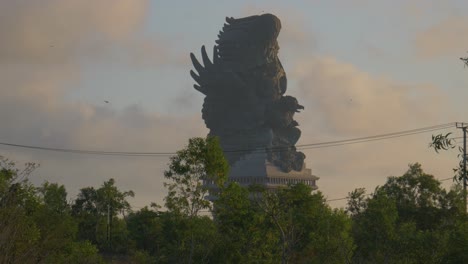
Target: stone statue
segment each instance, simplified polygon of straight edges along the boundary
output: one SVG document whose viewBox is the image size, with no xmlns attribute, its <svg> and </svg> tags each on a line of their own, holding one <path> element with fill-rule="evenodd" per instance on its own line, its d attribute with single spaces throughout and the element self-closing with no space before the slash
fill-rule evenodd
<svg viewBox="0 0 468 264">
<path fill-rule="evenodd" d="M 190 56 L 196 72 L 189 71 L 196 83 L 194 88 L 205 95 L 202 113 L 206 126 L 210 129 L 209 135 L 218 136 L 222 147 L 231 166 L 249 154 L 258 151 L 264 151 L 269 162 L 284 172 L 299 171 L 303 170 L 305 155 L 301 152 L 296 151 L 295 145 L 301 135 L 301 131 L 297 128 L 298 124 L 293 118 L 295 113 L 305 108 L 298 103 L 296 98 L 284 95 L 287 88 L 287 80 L 285 72 L 278 57 L 279 46 L 277 40 L 281 27 L 281 22 L 277 17 L 271 14 L 265 14 L 236 19 L 226 17 L 226 22 L 219 34 L 213 49 L 213 59 L 210 61 L 204 46 L 200 49 L 203 66 L 191 52 Z"/>
</svg>

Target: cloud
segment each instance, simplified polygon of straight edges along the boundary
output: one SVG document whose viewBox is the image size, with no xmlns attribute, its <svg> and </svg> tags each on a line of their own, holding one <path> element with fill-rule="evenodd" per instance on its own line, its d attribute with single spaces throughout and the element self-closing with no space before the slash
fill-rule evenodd
<svg viewBox="0 0 468 264">
<path fill-rule="evenodd" d="M 137 152 L 172 152 L 182 148 L 190 137 L 205 136 L 207 132 L 199 115 L 187 116 L 174 116 L 151 113 L 136 105 L 131 105 L 120 111 L 86 104 L 67 104 L 59 100 L 55 102 L 43 99 L 50 96 L 47 92 L 44 96 L 38 95 L 33 101 L 20 95 L 0 98 L 0 121 L 3 125 L 0 137 L 0 142 L 5 142 L 39 146 L 88 150 L 124 151 Z M 17 160 L 39 162 L 41 167 L 32 179 L 36 184 L 45 180 L 56 181 L 66 186 L 71 198 L 74 198 L 79 188 L 90 186 L 98 186 L 105 180 L 112 177 L 125 189 L 133 189 L 137 194 L 134 204 L 142 206 L 151 201 L 161 202 L 165 195 L 163 171 L 168 163 L 168 157 L 124 157 L 70 154 L 7 148 L 1 146 L 0 155 Z M 55 105 L 50 107 L 49 102 Z"/>
<path fill-rule="evenodd" d="M 374 76 L 360 70 L 350 64 L 340 62 L 330 57 L 308 57 L 300 60 L 289 74 L 289 78 L 297 82 L 297 90 L 291 93 L 298 92 L 300 102 L 305 105 L 306 109 L 313 117 L 314 122 L 320 122 L 321 127 L 327 128 L 327 131 L 336 135 L 361 135 L 365 133 L 380 131 L 392 131 L 407 127 L 412 127 L 422 124 L 433 124 L 442 119 L 440 112 L 447 112 L 448 107 L 444 102 L 445 96 L 435 87 L 431 85 L 410 85 L 394 81 L 384 77 Z"/>
<path fill-rule="evenodd" d="M 171 48 L 171 43 L 159 36 L 145 34 L 143 25 L 146 21 L 150 4 L 149 0 L 102 0 L 98 1 L 86 0 L 72 0 L 68 1 L 54 0 L 35 1 L 20 0 L 16 1 L 1 1 L 0 6 L 0 60 L 9 63 L 63 64 L 84 61 L 115 62 L 138 66 L 180 65 L 180 57 Z"/>
<path fill-rule="evenodd" d="M 368 136 L 411 129 L 445 123 L 452 112 L 445 94 L 439 88 L 429 84 L 409 84 L 381 76 L 370 75 L 351 64 L 339 61 L 333 57 L 315 56 L 300 58 L 289 73 L 288 78 L 294 84 L 288 87 L 288 94 L 297 97 L 300 103 L 305 106 L 305 110 L 295 116 L 299 123 L 302 135 L 298 145 Z M 450 177 L 451 167 L 457 162 L 454 155 L 437 155 L 427 147 L 431 137 L 431 133 L 358 144 L 305 150 L 307 167 L 312 168 L 313 173 L 322 178 L 318 182 L 319 189 L 330 199 L 344 197 L 355 188 L 364 187 L 371 193 L 377 185 L 385 184 L 386 177 L 402 175 L 410 163 L 420 162 L 427 171 L 441 178 Z M 333 206 L 344 206 L 346 201 L 333 203 Z"/>
<path fill-rule="evenodd" d="M 425 59 L 446 56 L 450 56 L 459 57 L 464 55 L 468 49 L 468 17 L 464 16 L 452 16 L 418 33 L 415 39 L 415 48 L 418 56 Z"/>
<path fill-rule="evenodd" d="M 0 78 L 2 82 L 2 95 L 0 99 L 0 123 L 3 124 L 0 133 L 0 142 L 5 142 L 38 146 L 78 149 L 149 152 L 172 152 L 183 147 L 189 137 L 203 136 L 207 133 L 200 114 L 183 116 L 177 115 L 152 113 L 137 105 L 130 105 L 121 110 L 116 110 L 112 108 L 82 103 L 73 103 L 64 99 L 64 95 L 69 85 L 79 82 L 80 76 L 74 72 L 80 68 L 53 66 L 42 67 L 25 65 L 14 67 L 10 65 L 0 64 Z M 40 163 L 41 167 L 32 179 L 37 184 L 43 180 L 56 181 L 66 186 L 71 198 L 74 198 L 79 188 L 90 186 L 98 186 L 110 177 L 116 178 L 118 186 L 136 191 L 135 204 L 142 206 L 149 201 L 161 202 L 165 192 L 162 184 L 164 180 L 163 171 L 168 161 L 167 157 L 138 158 L 132 157 L 115 157 L 69 154 L 16 149 L 1 146 L 0 155 L 24 162 L 31 161 Z"/>
<path fill-rule="evenodd" d="M 3 40 L 0 44 L 0 57 L 2 61 L 10 61 L 14 62 L 21 61 L 41 63 L 60 63 L 68 60 L 79 54 L 93 50 L 98 53 L 103 47 L 96 48 L 96 43 L 103 40 L 111 40 L 116 41 L 126 39 L 143 21 L 148 3 L 144 1 L 119 0 L 113 1 L 71 1 L 49 0 L 38 2 L 24 0 L 4 1 L 0 4 L 0 35 Z"/>
<path fill-rule="evenodd" d="M 72 102 L 65 99 L 70 90 L 80 86 L 85 68 L 96 63 L 119 63 L 131 66 L 150 66 L 177 63 L 170 52 L 170 40 L 162 41 L 159 36 L 145 35 L 142 31 L 147 14 L 149 1 L 123 0 L 108 1 L 74 0 L 70 1 L 48 0 L 37 2 L 18 0 L 19 1 L 0 1 L 0 79 L 2 83 L 0 90 L 0 122 L 2 126 L 0 133 L 0 142 L 61 148 L 145 152 L 172 152 L 183 147 L 189 137 L 203 136 L 207 133 L 200 114 L 185 116 L 153 113 L 137 105 L 129 105 L 121 110 L 89 104 Z M 66 186 L 72 200 L 80 187 L 98 186 L 112 176 L 123 189 L 133 189 L 136 193 L 135 204 L 144 205 L 149 201 L 161 201 L 165 194 L 162 183 L 164 178 L 162 173 L 168 162 L 168 157 L 154 157 L 150 158 L 95 156 L 26 150 L 1 146 L 0 155 L 21 161 L 32 161 L 41 163 L 41 167 L 31 179 L 37 184 L 43 180 L 56 181 Z"/>
</svg>

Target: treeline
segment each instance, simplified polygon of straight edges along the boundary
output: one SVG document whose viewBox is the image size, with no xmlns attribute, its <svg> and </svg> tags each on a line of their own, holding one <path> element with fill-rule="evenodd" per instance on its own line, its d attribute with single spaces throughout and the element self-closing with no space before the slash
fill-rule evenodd
<svg viewBox="0 0 468 264">
<path fill-rule="evenodd" d="M 135 194 L 131 191 L 119 191 L 113 178 L 104 182 L 99 188 L 89 187 L 81 189 L 76 199 L 69 203 L 64 185 L 46 182 L 39 187 L 34 186 L 26 179 L 36 165 L 28 164 L 21 172 L 8 160 L 2 159 L 0 163 L 0 263 L 295 263 L 468 263 L 468 227 L 462 190 L 456 185 L 447 192 L 434 177 L 425 173 L 419 164 L 411 165 L 406 173 L 399 177 L 389 177 L 384 185 L 378 187 L 368 196 L 363 188 L 350 192 L 346 209 L 332 209 L 321 193 L 299 184 L 273 192 L 254 185 L 248 189 L 226 181 L 227 167 L 215 139 L 191 139 L 188 146 L 172 158 L 166 173 L 168 192 L 164 208 L 154 204 L 133 212 L 127 200 Z M 218 182 L 213 204 L 203 198 L 209 193 L 200 181 L 207 175 Z"/>
</svg>

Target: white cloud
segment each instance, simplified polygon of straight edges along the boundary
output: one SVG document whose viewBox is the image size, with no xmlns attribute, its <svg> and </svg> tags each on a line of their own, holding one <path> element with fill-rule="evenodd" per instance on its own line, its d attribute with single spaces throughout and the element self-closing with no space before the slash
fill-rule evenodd
<svg viewBox="0 0 468 264">
<path fill-rule="evenodd" d="M 415 40 L 415 47 L 417 55 L 422 58 L 431 58 L 444 56 L 463 57 L 468 49 L 468 17 L 464 16 L 451 16 L 441 21 L 418 33 Z"/>
<path fill-rule="evenodd" d="M 453 115 L 446 95 L 435 86 L 426 84 L 410 85 L 383 77 L 370 75 L 351 64 L 338 61 L 330 57 L 305 57 L 296 62 L 295 67 L 287 76 L 297 84 L 289 87 L 288 93 L 297 97 L 300 103 L 305 106 L 305 110 L 295 116 L 302 131 L 302 136 L 298 144 L 304 144 L 368 136 L 417 128 L 444 123 Z M 407 137 L 350 145 L 305 150 L 307 164 L 320 179 L 318 183 L 320 190 L 331 199 L 344 197 L 355 188 L 366 187 L 371 193 L 376 186 L 385 183 L 386 177 L 403 175 L 409 163 L 420 162 L 426 170 L 440 178 L 451 177 L 451 169 L 456 162 L 455 154 L 437 155 L 428 146 L 431 139 L 431 132 Z M 332 203 L 335 206 L 344 206 L 346 201 Z M 434 134 L 444 131 L 435 131 Z"/>
<path fill-rule="evenodd" d="M 114 60 L 132 66 L 145 66 L 163 63 L 171 63 L 171 58 L 166 52 L 169 45 L 154 37 L 145 35 L 140 31 L 147 14 L 148 1 L 119 0 L 115 1 L 72 1 L 50 0 L 36 2 L 16 0 L 0 2 L 0 76 L 1 85 L 0 108 L 0 122 L 2 126 L 0 133 L 0 141 L 21 144 L 62 148 L 146 152 L 171 152 L 183 147 L 189 137 L 207 135 L 200 115 L 181 116 L 163 115 L 149 112 L 137 105 L 130 105 L 122 110 L 82 103 L 73 103 L 65 99 L 67 92 L 82 82 L 83 60 L 99 61 Z M 65 184 L 72 199 L 79 188 L 99 185 L 110 177 L 116 178 L 118 185 L 125 189 L 133 189 L 137 195 L 135 202 L 141 206 L 150 201 L 161 201 L 163 196 L 163 170 L 166 166 L 167 158 L 153 158 L 115 157 L 69 154 L 16 149 L 1 146 L 0 154 L 21 161 L 32 161 L 42 163 L 38 173 L 32 180 L 37 183 L 45 179 Z"/>
<path fill-rule="evenodd" d="M 444 100 L 444 94 L 432 85 L 409 85 L 397 82 L 385 77 L 373 76 L 365 72 L 361 71 L 351 64 L 340 62 L 330 57 L 306 57 L 299 61 L 289 75 L 289 79 L 294 79 L 298 83 L 297 89 L 289 93 L 297 93 L 299 99 L 306 107 L 305 111 L 312 115 L 314 120 L 320 120 L 321 127 L 326 127 L 330 133 L 341 135 L 354 135 L 372 132 L 401 130 L 401 128 L 432 124 L 440 122 L 443 118 L 440 109 L 445 113 L 450 111 Z"/>
</svg>

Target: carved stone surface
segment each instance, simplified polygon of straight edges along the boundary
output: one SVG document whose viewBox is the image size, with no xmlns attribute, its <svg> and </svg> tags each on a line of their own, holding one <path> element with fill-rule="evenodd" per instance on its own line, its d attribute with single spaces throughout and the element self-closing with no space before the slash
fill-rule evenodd
<svg viewBox="0 0 468 264">
<path fill-rule="evenodd" d="M 231 166 L 235 166 L 238 161 L 244 160 L 247 155 L 258 152 L 264 153 L 269 166 L 274 166 L 284 172 L 303 171 L 305 155 L 294 147 L 302 133 L 297 127 L 298 123 L 293 119 L 295 113 L 305 108 L 298 103 L 296 98 L 284 95 L 287 89 L 287 81 L 286 74 L 278 57 L 279 46 L 277 40 L 281 27 L 281 22 L 277 17 L 271 14 L 258 15 L 238 19 L 226 18 L 226 22 L 219 34 L 213 49 L 213 60 L 209 59 L 204 46 L 201 49 L 202 65 L 192 53 L 190 55 L 195 71 L 189 71 L 196 83 L 194 88 L 205 95 L 202 113 L 206 126 L 210 129 L 209 135 L 218 136 L 222 147 Z"/>
</svg>

